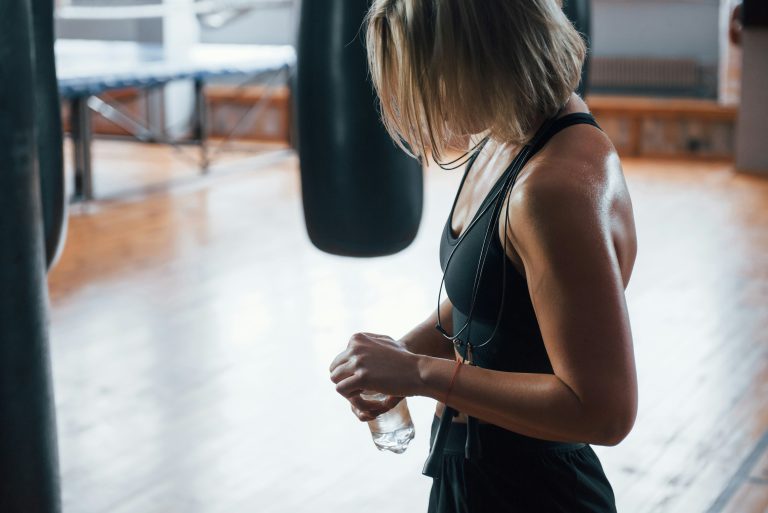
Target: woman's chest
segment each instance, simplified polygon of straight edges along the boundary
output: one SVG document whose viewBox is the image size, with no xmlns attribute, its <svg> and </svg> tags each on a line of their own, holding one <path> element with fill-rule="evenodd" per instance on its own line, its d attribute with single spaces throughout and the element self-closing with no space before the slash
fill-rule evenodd
<svg viewBox="0 0 768 513">
<path fill-rule="evenodd" d="M 460 254 L 459 259 L 463 261 L 475 254 L 484 253 L 486 259 L 500 259 L 504 256 L 514 273 L 525 277 L 525 270 L 523 262 L 511 238 L 509 223 L 505 223 L 508 212 L 504 207 L 508 198 L 501 198 L 503 177 L 499 175 L 497 183 L 489 185 L 481 184 L 476 187 L 483 192 L 477 194 L 467 193 L 464 206 L 457 201 L 455 208 L 448 217 L 441 242 L 441 253 L 443 244 L 452 246 L 463 240 L 462 247 L 456 249 Z M 500 250 L 496 254 L 486 247 Z M 471 189 L 471 185 L 466 188 Z"/>
<path fill-rule="evenodd" d="M 504 253 L 503 246 L 496 235 L 493 220 L 494 214 L 488 210 L 478 216 L 475 222 L 461 238 L 454 238 L 450 232 L 450 220 L 445 224 L 440 243 L 440 261 L 446 293 L 454 306 L 464 312 L 472 311 L 475 317 L 488 320 L 495 319 L 502 309 L 521 311 L 519 307 L 523 305 L 527 308 L 531 302 L 525 276 Z"/>
<path fill-rule="evenodd" d="M 513 157 L 511 150 L 490 141 L 471 163 L 457 192 L 450 218 L 450 226 L 452 234 L 461 234 L 471 223 L 492 193 L 508 170 L 510 162 Z"/>
</svg>

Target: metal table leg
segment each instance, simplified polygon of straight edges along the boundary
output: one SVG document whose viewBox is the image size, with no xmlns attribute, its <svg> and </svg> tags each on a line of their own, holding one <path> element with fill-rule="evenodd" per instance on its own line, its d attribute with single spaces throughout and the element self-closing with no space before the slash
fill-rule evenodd
<svg viewBox="0 0 768 513">
<path fill-rule="evenodd" d="M 199 78 L 194 80 L 195 104 L 195 115 L 194 132 L 193 136 L 200 146 L 200 167 L 203 174 L 208 172 L 210 163 L 208 147 L 207 134 L 208 130 L 207 123 L 207 109 L 205 93 L 205 85 L 204 80 Z"/>
<path fill-rule="evenodd" d="M 157 86 L 152 86 L 145 89 L 146 124 L 150 136 L 146 142 L 166 142 L 165 119 L 164 84 Z"/>
<path fill-rule="evenodd" d="M 88 105 L 88 97 L 78 97 L 71 100 L 70 129 L 73 143 L 75 184 L 73 199 L 77 201 L 88 201 L 93 199 L 92 167 L 91 150 L 92 131 L 90 111 Z"/>
</svg>

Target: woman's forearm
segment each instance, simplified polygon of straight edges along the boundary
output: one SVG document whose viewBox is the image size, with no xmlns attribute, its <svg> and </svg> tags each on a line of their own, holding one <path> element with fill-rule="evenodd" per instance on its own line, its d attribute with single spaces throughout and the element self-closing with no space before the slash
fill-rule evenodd
<svg viewBox="0 0 768 513">
<path fill-rule="evenodd" d="M 430 356 L 445 359 L 454 359 L 454 353 L 453 344 L 442 335 L 435 327 L 437 320 L 437 313 L 435 312 L 427 319 L 418 325 L 401 338 L 399 342 L 409 351 L 416 354 Z M 452 304 L 446 299 L 440 306 L 440 317 L 443 328 L 449 333 L 452 333 Z"/>
<path fill-rule="evenodd" d="M 463 364 L 455 380 L 447 404 L 462 412 L 479 419 L 527 436 L 563 442 L 584 442 L 602 445 L 614 445 L 624 438 L 631 427 L 631 420 L 628 426 L 624 416 L 595 405 L 586 404 L 556 375 L 502 372 Z M 427 396 L 443 402 L 455 369 L 455 363 L 422 355 L 419 359 L 419 376 L 422 384 L 416 395 Z"/>
</svg>

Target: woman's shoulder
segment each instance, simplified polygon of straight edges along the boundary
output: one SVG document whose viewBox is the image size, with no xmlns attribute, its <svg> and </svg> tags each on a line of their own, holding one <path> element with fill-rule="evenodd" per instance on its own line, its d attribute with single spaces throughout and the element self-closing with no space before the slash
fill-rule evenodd
<svg viewBox="0 0 768 513">
<path fill-rule="evenodd" d="M 621 174 L 621 167 L 616 150 L 609 138 L 599 127 L 587 122 L 591 116 L 588 105 L 574 93 L 561 112 L 560 119 L 572 116 L 581 116 L 585 118 L 582 122 L 565 126 L 551 137 L 544 146 L 531 160 L 522 172 L 515 187 L 521 192 L 525 189 L 548 187 L 560 188 L 569 187 L 595 186 L 617 174 Z"/>
<path fill-rule="evenodd" d="M 623 172 L 617 151 L 607 135 L 598 128 L 589 124 L 576 124 L 568 127 L 555 135 L 538 154 L 534 156 L 522 171 L 511 194 L 522 200 L 531 196 L 544 199 L 551 196 L 557 199 L 562 195 L 586 195 L 597 200 L 601 196 L 615 194 L 617 185 L 623 184 Z"/>
<path fill-rule="evenodd" d="M 553 137 L 541 152 L 534 157 L 521 173 L 507 200 L 508 206 L 501 215 L 507 219 L 506 231 L 513 242 L 550 234 L 550 242 L 561 239 L 576 231 L 593 240 L 613 240 L 620 258 L 626 281 L 631 272 L 636 246 L 632 205 L 619 157 L 609 138 L 600 129 L 588 124 L 570 126 Z"/>
</svg>

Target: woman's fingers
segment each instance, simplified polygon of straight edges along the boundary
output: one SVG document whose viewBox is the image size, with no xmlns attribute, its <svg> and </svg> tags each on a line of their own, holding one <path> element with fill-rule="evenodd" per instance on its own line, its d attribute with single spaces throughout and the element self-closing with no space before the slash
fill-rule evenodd
<svg viewBox="0 0 768 513">
<path fill-rule="evenodd" d="M 341 395 L 348 399 L 354 395 L 358 395 L 365 389 L 363 383 L 364 373 L 358 370 L 349 375 L 344 375 L 340 381 L 336 385 L 336 391 Z"/>
<path fill-rule="evenodd" d="M 390 408 L 386 407 L 385 403 L 381 401 L 373 401 L 364 399 L 359 395 L 348 398 L 353 407 L 360 411 L 374 416 L 375 417 L 385 412 Z"/>
<path fill-rule="evenodd" d="M 371 400 L 363 398 L 363 396 L 359 395 L 358 396 L 350 397 L 349 400 L 353 404 L 358 408 L 362 410 L 369 411 L 373 411 L 377 410 L 381 408 L 384 402 L 377 400 Z"/>
<path fill-rule="evenodd" d="M 349 399 L 357 407 L 362 410 L 369 411 L 377 411 L 381 410 L 386 411 L 392 408 L 398 404 L 403 397 L 387 396 L 385 400 L 371 400 L 365 399 L 361 396 L 357 396 Z"/>
<path fill-rule="evenodd" d="M 347 348 L 336 356 L 328 368 L 331 373 L 337 367 L 346 361 L 354 358 L 355 354 L 359 353 L 361 346 L 365 345 L 365 340 L 375 340 L 381 342 L 394 342 L 392 338 L 387 336 L 370 333 L 357 333 L 351 337 L 351 338 Z"/>
<path fill-rule="evenodd" d="M 337 355 L 332 362 L 329 367 L 329 372 L 333 372 L 335 368 L 345 362 L 350 358 L 351 354 L 349 348 Z"/>
<path fill-rule="evenodd" d="M 366 389 L 379 390 L 385 393 L 394 393 L 402 396 L 403 383 L 410 387 L 410 382 L 403 379 L 403 368 L 407 371 L 405 376 L 410 376 L 415 366 L 412 358 L 413 354 L 408 352 L 399 344 L 390 337 L 371 333 L 357 333 L 351 337 L 348 348 L 335 357 L 330 366 L 331 379 L 336 385 L 337 392 L 348 399 Z M 398 403 L 396 399 L 384 405 L 390 408 Z M 362 407 L 360 411 L 367 411 Z"/>
<path fill-rule="evenodd" d="M 379 415 L 364 411 L 357 408 L 353 405 L 350 406 L 353 412 L 358 418 L 361 421 L 367 422 L 374 419 Z"/>
<path fill-rule="evenodd" d="M 363 363 L 363 356 L 359 353 L 373 341 L 377 343 L 392 342 L 391 337 L 369 333 L 357 333 L 351 337 L 347 349 L 338 354 L 331 363 L 329 367 L 331 381 L 336 384 L 336 391 L 350 401 L 353 413 L 362 421 L 370 421 L 394 407 L 402 399 L 397 397 L 389 397 L 383 401 L 379 401 L 363 399 L 360 394 L 364 389 L 365 379 L 371 372 L 367 369 L 362 368 Z"/>
<path fill-rule="evenodd" d="M 353 375 L 355 371 L 354 362 L 350 360 L 346 360 L 336 366 L 332 371 L 330 377 L 331 381 L 337 384 L 344 379 Z"/>
<path fill-rule="evenodd" d="M 361 335 L 371 339 L 380 340 L 393 341 L 393 340 L 390 336 L 372 333 L 366 332 L 362 332 L 356 335 Z"/>
<path fill-rule="evenodd" d="M 373 416 L 374 418 L 394 408 L 402 399 L 402 397 L 389 397 L 383 401 L 373 401 L 364 399 L 359 395 L 348 398 L 350 402 L 356 410 Z"/>
<path fill-rule="evenodd" d="M 385 336 L 365 333 L 357 333 L 351 337 L 347 349 L 346 349 L 337 355 L 329 366 L 329 371 L 331 372 L 338 366 L 347 360 L 351 359 L 359 348 L 365 338 L 371 339 L 384 340 L 390 338 Z"/>
<path fill-rule="evenodd" d="M 403 397 L 393 396 L 389 396 L 382 404 L 382 406 L 387 409 L 384 411 L 388 411 L 392 409 L 399 404 L 400 401 L 402 401 Z"/>
</svg>

